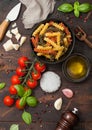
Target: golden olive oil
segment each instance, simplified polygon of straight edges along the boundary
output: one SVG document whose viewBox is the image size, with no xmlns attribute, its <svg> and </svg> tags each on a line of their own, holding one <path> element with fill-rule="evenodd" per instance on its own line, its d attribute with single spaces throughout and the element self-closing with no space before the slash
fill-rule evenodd
<svg viewBox="0 0 92 130">
<path fill-rule="evenodd" d="M 87 71 L 87 67 L 84 59 L 80 57 L 77 57 L 77 56 L 73 58 L 68 61 L 67 68 L 68 75 L 72 77 L 72 78 L 76 78 L 77 79 L 81 78 L 85 76 Z"/>
</svg>

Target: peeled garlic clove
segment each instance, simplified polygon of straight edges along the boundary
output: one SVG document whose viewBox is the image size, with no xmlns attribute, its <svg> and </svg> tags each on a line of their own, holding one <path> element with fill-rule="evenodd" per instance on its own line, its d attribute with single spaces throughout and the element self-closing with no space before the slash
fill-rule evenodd
<svg viewBox="0 0 92 130">
<path fill-rule="evenodd" d="M 62 98 L 63 97 L 59 98 L 54 102 L 54 106 L 56 110 L 60 110 L 62 106 Z"/>
<path fill-rule="evenodd" d="M 73 91 L 70 89 L 66 88 L 62 90 L 63 94 L 68 98 L 72 98 L 73 96 Z"/>
</svg>

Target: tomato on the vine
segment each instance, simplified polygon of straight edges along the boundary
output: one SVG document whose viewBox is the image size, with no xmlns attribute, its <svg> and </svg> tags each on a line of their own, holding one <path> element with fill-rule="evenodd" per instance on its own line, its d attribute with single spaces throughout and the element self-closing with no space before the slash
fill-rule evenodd
<svg viewBox="0 0 92 130">
<path fill-rule="evenodd" d="M 32 79 L 28 79 L 27 84 L 27 86 L 31 88 L 32 89 L 34 89 L 37 85 L 38 84 L 37 80 Z"/>
<path fill-rule="evenodd" d="M 9 88 L 10 95 L 11 94 L 16 95 L 17 93 L 17 91 L 15 87 L 13 86 L 15 85 L 11 85 Z"/>
<path fill-rule="evenodd" d="M 39 80 L 41 77 L 41 73 L 38 71 L 33 71 L 31 74 L 33 79 L 35 80 Z"/>
<path fill-rule="evenodd" d="M 5 96 L 3 100 L 4 104 L 7 106 L 12 106 L 14 103 L 14 99 L 9 96 Z"/>
<path fill-rule="evenodd" d="M 46 65 L 42 63 L 38 62 L 36 62 L 35 65 L 35 69 L 40 72 L 44 72 L 46 69 Z"/>
<path fill-rule="evenodd" d="M 24 109 L 25 105 L 23 106 L 20 105 L 20 99 L 17 99 L 15 104 L 16 108 L 21 109 L 19 110 Z"/>
<path fill-rule="evenodd" d="M 21 67 L 26 67 L 27 65 L 28 60 L 29 61 L 27 57 L 23 56 L 18 59 L 18 63 L 20 66 Z"/>
<path fill-rule="evenodd" d="M 25 75 L 25 72 L 23 70 L 26 68 L 22 68 L 19 66 L 18 68 L 17 66 L 16 73 L 19 77 L 20 75 L 20 77 Z"/>
<path fill-rule="evenodd" d="M 20 80 L 18 75 L 13 75 L 11 78 L 11 82 L 13 85 L 18 84 L 22 83 L 21 82 L 21 80 Z"/>
</svg>

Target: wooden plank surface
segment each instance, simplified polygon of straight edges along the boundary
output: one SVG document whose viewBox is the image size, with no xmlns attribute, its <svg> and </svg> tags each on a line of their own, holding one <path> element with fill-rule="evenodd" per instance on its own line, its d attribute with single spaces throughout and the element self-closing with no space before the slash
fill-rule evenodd
<svg viewBox="0 0 92 130">
<path fill-rule="evenodd" d="M 56 92 L 51 94 L 45 93 L 41 90 L 39 84 L 37 88 L 36 88 L 34 93 L 37 98 L 43 102 L 41 104 L 40 102 L 36 108 L 27 108 L 27 111 L 31 113 L 33 118 L 33 121 L 31 125 L 26 125 L 23 121 L 21 117 L 22 111 L 17 110 L 15 107 L 7 108 L 9 107 L 4 106 L 3 101 L 4 96 L 8 93 L 8 89 L 10 85 L 10 80 L 11 76 L 15 73 L 15 70 L 17 66 L 17 61 L 20 56 L 24 55 L 31 59 L 32 59 L 32 52 L 30 44 L 30 36 L 32 31 L 31 29 L 25 30 L 21 20 L 23 12 L 24 12 L 25 8 L 23 5 L 18 19 L 16 20 L 20 33 L 27 36 L 27 40 L 25 44 L 18 50 L 20 51 L 15 51 L 13 50 L 9 52 L 5 52 L 2 45 L 3 45 L 6 40 L 7 42 L 7 37 L 4 38 L 0 43 L 0 82 L 4 82 L 6 83 L 6 87 L 2 90 L 0 90 L 0 130 L 9 130 L 10 126 L 13 124 L 19 124 L 19 126 L 20 130 L 55 130 L 56 125 L 59 120 L 61 115 L 65 110 L 72 109 L 76 106 L 79 110 L 79 115 L 80 121 L 78 125 L 73 129 L 76 130 L 92 130 L 92 49 L 90 49 L 84 42 L 80 42 L 76 38 L 75 45 L 73 52 L 74 53 L 78 52 L 87 56 L 91 64 L 91 69 L 90 73 L 88 77 L 84 82 L 78 83 L 72 83 L 66 80 L 62 72 L 62 63 L 60 63 L 56 65 L 51 65 L 47 64 L 47 69 L 55 72 L 61 77 L 62 83 L 61 87 L 60 87 L 59 91 Z M 60 12 L 57 11 L 58 4 L 59 5 L 65 1 L 60 0 L 56 0 L 56 3 L 54 11 L 49 17 L 50 18 L 55 18 L 61 20 L 62 20 L 68 24 L 72 29 L 73 31 L 76 26 L 76 25 L 80 25 L 86 32 L 91 41 L 92 41 L 92 14 L 90 15 L 88 20 L 86 21 L 88 22 L 84 22 L 85 17 L 87 17 L 88 13 L 86 14 L 81 14 L 81 18 L 78 18 L 74 17 L 73 13 L 69 14 L 64 14 Z M 17 0 L 11 1 L 13 0 L 1 0 L 0 3 L 0 24 L 5 18 L 5 17 L 11 8 L 19 2 Z M 60 111 L 56 111 L 54 107 L 53 106 L 55 100 L 62 95 L 63 101 L 62 109 Z M 65 88 L 69 88 L 73 90 L 74 92 L 74 97 L 71 99 L 67 99 L 62 93 L 62 89 Z M 86 1 L 82 0 L 79 2 L 88 2 L 92 3 L 92 1 L 90 0 Z M 70 4 L 71 3 L 75 2 L 72 0 L 70 0 Z M 44 102 L 44 98 L 49 99 Z M 11 28 L 12 24 L 9 26 L 9 30 Z"/>
</svg>

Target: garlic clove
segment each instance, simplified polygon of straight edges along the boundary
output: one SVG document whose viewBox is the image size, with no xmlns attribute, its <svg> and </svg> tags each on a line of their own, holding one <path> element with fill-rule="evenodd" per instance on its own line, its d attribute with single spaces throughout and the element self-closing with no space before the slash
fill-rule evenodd
<svg viewBox="0 0 92 130">
<path fill-rule="evenodd" d="M 62 106 L 62 97 L 58 98 L 54 103 L 54 106 L 56 110 L 60 110 Z"/>
<path fill-rule="evenodd" d="M 68 98 L 72 98 L 73 96 L 74 95 L 72 90 L 67 88 L 66 88 L 62 90 L 63 94 Z"/>
</svg>

